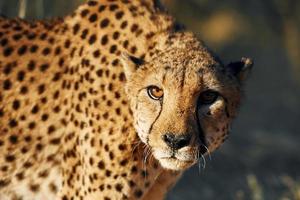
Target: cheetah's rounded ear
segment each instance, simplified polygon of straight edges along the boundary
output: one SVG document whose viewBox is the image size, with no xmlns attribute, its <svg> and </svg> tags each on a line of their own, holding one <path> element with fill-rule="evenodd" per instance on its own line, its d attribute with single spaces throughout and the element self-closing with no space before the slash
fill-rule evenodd
<svg viewBox="0 0 300 200">
<path fill-rule="evenodd" d="M 227 66 L 228 69 L 229 67 L 230 72 L 234 74 L 240 81 L 244 81 L 249 75 L 253 66 L 253 60 L 249 58 L 242 58 L 241 61 L 229 63 Z"/>
<path fill-rule="evenodd" d="M 126 78 L 129 79 L 132 74 L 143 64 L 144 64 L 144 60 L 141 59 L 133 56 L 126 53 L 122 53 L 121 60 L 124 70 Z"/>
</svg>

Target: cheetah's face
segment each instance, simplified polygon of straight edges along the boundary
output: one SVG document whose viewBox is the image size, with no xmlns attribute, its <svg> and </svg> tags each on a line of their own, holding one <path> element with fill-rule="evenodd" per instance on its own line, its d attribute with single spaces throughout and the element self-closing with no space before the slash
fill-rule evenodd
<svg viewBox="0 0 300 200">
<path fill-rule="evenodd" d="M 135 127 L 141 140 L 151 148 L 154 156 L 161 164 L 165 168 L 175 170 L 182 170 L 194 164 L 207 151 L 211 152 L 222 144 L 227 136 L 230 124 L 237 110 L 240 99 L 240 81 L 241 76 L 250 65 L 246 60 L 232 64 L 226 67 L 216 61 L 204 48 L 188 49 L 178 49 L 174 48 L 147 63 L 143 63 L 137 59 L 129 56 L 124 65 L 127 78 L 127 83 L 126 90 L 131 102 L 131 108 L 133 112 Z"/>
</svg>

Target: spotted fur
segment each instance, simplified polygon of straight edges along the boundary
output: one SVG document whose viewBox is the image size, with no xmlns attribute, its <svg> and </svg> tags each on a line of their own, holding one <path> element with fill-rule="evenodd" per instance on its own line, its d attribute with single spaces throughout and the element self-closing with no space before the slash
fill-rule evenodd
<svg viewBox="0 0 300 200">
<path fill-rule="evenodd" d="M 242 79 L 242 74 L 249 65 L 249 60 L 233 63 L 226 67 L 212 55 L 210 51 L 189 32 L 178 28 L 177 23 L 153 0 L 98 0 L 88 2 L 81 6 L 72 14 L 60 20 L 29 22 L 19 19 L 0 18 L 0 200 L 48 200 L 57 199 L 68 200 L 82 199 L 86 200 L 105 199 L 162 199 L 170 187 L 176 182 L 182 171 L 196 162 L 200 153 L 217 148 L 225 140 L 231 122 L 239 105 Z M 178 160 L 166 161 L 160 157 L 170 151 L 161 138 L 167 132 L 181 133 L 186 131 L 192 136 L 192 143 L 183 151 L 178 153 Z M 211 87 L 222 93 L 217 102 L 210 106 L 199 107 L 197 100 L 202 91 Z M 156 84 L 160 85 L 165 91 L 164 100 L 159 103 L 150 101 L 146 95 L 145 87 Z M 189 162 L 180 161 L 189 158 Z M 123 55 L 130 55 L 133 60 Z"/>
</svg>

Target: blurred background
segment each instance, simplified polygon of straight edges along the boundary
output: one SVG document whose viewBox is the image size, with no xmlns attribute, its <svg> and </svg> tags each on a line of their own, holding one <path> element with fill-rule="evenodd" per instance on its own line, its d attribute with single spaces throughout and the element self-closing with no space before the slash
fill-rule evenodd
<svg viewBox="0 0 300 200">
<path fill-rule="evenodd" d="M 206 157 L 206 168 L 196 166 L 186 172 L 183 177 L 168 196 L 168 200 L 284 200 L 300 200 L 300 0 L 227 0 L 223 1 L 215 0 L 163 0 L 170 13 L 207 43 L 209 47 L 221 57 L 225 63 L 237 60 L 244 56 L 252 57 L 256 63 L 251 77 L 245 87 L 246 95 L 238 118 L 234 123 L 230 138 L 218 151 L 212 154 L 211 159 Z M 23 18 L 32 19 L 50 18 L 56 16 L 64 16 L 85 1 L 77 0 L 0 0 L 0 13 L 10 17 L 18 16 Z"/>
</svg>

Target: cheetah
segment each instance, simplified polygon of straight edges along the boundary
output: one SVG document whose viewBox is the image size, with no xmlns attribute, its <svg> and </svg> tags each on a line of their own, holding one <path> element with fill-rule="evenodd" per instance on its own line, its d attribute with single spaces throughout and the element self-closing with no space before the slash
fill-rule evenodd
<svg viewBox="0 0 300 200">
<path fill-rule="evenodd" d="M 237 112 L 242 94 L 243 84 L 252 66 L 252 60 L 247 58 L 225 65 L 200 41 L 190 32 L 177 23 L 156 0 L 90 0 L 82 5 L 70 15 L 57 20 L 28 22 L 20 19 L 0 18 L 0 200 L 7 200 L 83 200 L 96 200 L 133 199 L 156 200 L 163 199 L 168 190 L 176 183 L 183 171 L 196 163 L 200 157 L 218 148 L 227 138 L 231 123 Z"/>
</svg>

